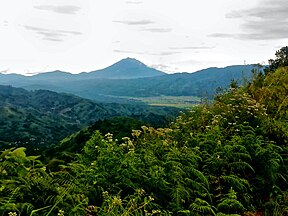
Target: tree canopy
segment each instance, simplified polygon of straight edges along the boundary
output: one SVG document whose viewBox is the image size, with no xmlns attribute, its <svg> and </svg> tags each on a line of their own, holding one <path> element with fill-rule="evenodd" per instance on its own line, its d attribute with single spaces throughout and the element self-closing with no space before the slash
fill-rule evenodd
<svg viewBox="0 0 288 216">
<path fill-rule="evenodd" d="M 286 47 L 283 47 L 275 53 L 276 58 L 268 60 L 269 66 L 266 70 L 266 72 L 273 71 L 275 71 L 277 68 L 282 67 L 288 66 L 288 46 L 284 46 Z"/>
</svg>

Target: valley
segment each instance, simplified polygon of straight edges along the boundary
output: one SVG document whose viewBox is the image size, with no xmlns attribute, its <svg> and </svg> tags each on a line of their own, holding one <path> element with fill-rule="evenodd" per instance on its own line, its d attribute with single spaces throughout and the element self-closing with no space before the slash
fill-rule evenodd
<svg viewBox="0 0 288 216">
<path fill-rule="evenodd" d="M 155 126 L 163 126 L 177 116 L 180 110 L 175 108 L 161 107 L 154 107 L 148 106 L 142 103 L 129 104 L 111 103 L 97 103 L 90 100 L 67 94 L 61 94 L 46 90 L 42 90 L 28 91 L 21 88 L 16 88 L 9 86 L 0 86 L 0 120 L 2 124 L 0 131 L 1 136 L 0 141 L 0 148 L 16 146 L 25 146 L 29 149 L 41 149 L 49 147 L 51 144 L 55 144 L 70 134 L 75 132 L 99 120 L 107 119 L 118 116 L 129 116 Z"/>
<path fill-rule="evenodd" d="M 60 80 L 70 74 L 56 72 L 45 76 L 61 76 L 56 78 L 33 81 L 34 78 L 18 77 L 8 85 L 0 85 L 0 214 L 5 215 L 44 216 L 55 215 L 83 216 L 110 215 L 212 215 L 217 216 L 288 215 L 288 156 L 288 102 L 287 98 L 288 68 L 288 47 L 282 47 L 276 54 L 275 60 L 269 60 L 269 65 L 262 70 L 255 69 L 243 76 L 243 66 L 233 66 L 221 69 L 213 68 L 190 74 L 158 75 L 154 77 L 113 79 Z M 7 82 L 8 75 L 4 75 L 1 83 Z"/>
<path fill-rule="evenodd" d="M 196 105 L 200 104 L 201 102 L 201 98 L 194 96 L 156 96 L 154 97 L 120 97 L 122 98 L 129 99 L 127 100 L 139 101 L 146 104 L 153 106 L 159 106 L 174 107 L 184 109 L 189 109 Z"/>
</svg>

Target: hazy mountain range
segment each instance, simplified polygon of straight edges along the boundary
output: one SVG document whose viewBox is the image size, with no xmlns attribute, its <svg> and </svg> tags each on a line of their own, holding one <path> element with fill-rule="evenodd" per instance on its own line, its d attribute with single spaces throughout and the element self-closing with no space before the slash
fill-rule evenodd
<svg viewBox="0 0 288 216">
<path fill-rule="evenodd" d="M 193 96 L 202 97 L 213 96 L 218 87 L 226 88 L 230 83 L 232 79 L 242 83 L 246 80 L 250 80 L 252 76 L 251 70 L 256 68 L 254 65 L 242 65 L 230 66 L 223 68 L 210 68 L 191 73 L 181 73 L 167 74 L 163 72 L 147 66 L 138 60 L 131 58 L 126 58 L 106 68 L 95 71 L 76 74 L 60 71 L 46 72 L 31 76 L 26 76 L 14 74 L 0 74 L 0 85 L 11 85 L 16 87 L 20 87 L 31 90 L 44 89 L 58 92 L 71 93 L 86 98 L 106 102 L 126 102 L 128 101 L 119 97 L 138 97 L 161 96 Z"/>
<path fill-rule="evenodd" d="M 133 58 L 127 58 L 119 61 L 114 64 L 103 69 L 93 71 L 89 72 L 83 72 L 78 74 L 74 74 L 58 70 L 49 72 L 40 73 L 35 75 L 29 76 L 25 76 L 17 74 L 1 74 L 0 72 L 0 77 L 9 80 L 22 80 L 24 79 L 32 81 L 33 80 L 51 80 L 60 79 L 61 81 L 66 80 L 83 80 L 99 78 L 110 79 L 130 79 L 148 77 L 152 77 L 161 75 L 165 75 L 166 73 L 147 66 L 141 62 Z"/>
</svg>

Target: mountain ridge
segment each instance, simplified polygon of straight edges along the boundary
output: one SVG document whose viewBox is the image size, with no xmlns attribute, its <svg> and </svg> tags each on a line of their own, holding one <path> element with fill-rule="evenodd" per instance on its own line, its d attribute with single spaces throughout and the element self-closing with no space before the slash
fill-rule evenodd
<svg viewBox="0 0 288 216">
<path fill-rule="evenodd" d="M 7 77 L 20 78 L 36 80 L 59 78 L 71 80 L 75 80 L 96 78 L 117 79 L 130 79 L 137 78 L 152 77 L 156 76 L 165 75 L 166 73 L 151 67 L 149 67 L 140 61 L 134 58 L 127 57 L 127 58 L 121 60 L 109 66 L 102 69 L 95 70 L 88 72 L 83 72 L 75 74 L 67 72 L 61 70 L 57 70 L 39 73 L 35 74 L 36 75 L 29 76 L 18 74 L 4 74 L 0 73 L 0 77 Z"/>
<path fill-rule="evenodd" d="M 167 96 L 192 96 L 213 98 L 218 87 L 225 88 L 230 84 L 232 80 L 238 81 L 240 85 L 250 80 L 253 75 L 252 70 L 260 70 L 254 65 L 234 65 L 220 68 L 212 67 L 191 73 L 185 72 L 181 73 L 167 74 L 150 68 L 136 59 L 130 58 L 125 58 L 106 68 L 92 72 L 76 74 L 60 71 L 49 72 L 27 77 L 22 75 L 17 76 L 1 75 L 0 85 L 11 85 L 15 87 L 21 87 L 30 90 L 44 89 L 53 91 L 73 94 L 81 97 L 90 99 L 101 102 L 112 102 L 116 101 L 120 103 L 127 103 L 128 101 L 122 97 L 142 97 Z M 138 74 L 146 74 L 144 77 Z M 150 72 L 154 76 L 149 76 Z"/>
<path fill-rule="evenodd" d="M 81 73 L 76 76 L 84 75 L 90 78 L 92 77 L 95 78 L 104 78 L 115 79 L 136 78 L 152 77 L 157 76 L 163 75 L 167 74 L 163 72 L 150 67 L 149 67 L 137 59 L 128 57 L 117 62 L 103 69 L 93 71 L 86 73 Z"/>
<path fill-rule="evenodd" d="M 219 70 L 226 69 L 233 67 L 255 66 L 255 64 L 243 65 L 230 65 L 222 67 L 210 67 L 191 72 L 187 71 L 180 72 L 168 73 L 159 70 L 148 66 L 142 62 L 134 58 L 126 57 L 116 62 L 111 65 L 101 69 L 98 69 L 87 72 L 73 73 L 65 71 L 59 70 L 50 71 L 37 73 L 33 75 L 29 76 L 21 74 L 13 73 L 0 73 L 0 77 L 6 77 L 4 76 L 15 77 L 24 77 L 28 78 L 45 77 L 52 75 L 55 75 L 60 77 L 66 75 L 75 77 L 81 77 L 83 74 L 87 78 L 109 78 L 111 71 L 115 72 L 120 72 L 125 73 L 125 70 L 134 69 L 139 69 L 143 70 L 143 68 L 147 68 L 155 73 L 151 75 L 133 76 L 126 76 L 112 77 L 115 79 L 121 78 L 125 79 L 134 78 L 140 78 L 156 76 L 162 75 L 177 74 L 191 74 L 217 69 Z M 109 73 L 105 75 L 104 72 Z M 118 70 L 120 66 L 121 70 Z M 142 69 L 139 67 L 143 67 Z"/>
</svg>

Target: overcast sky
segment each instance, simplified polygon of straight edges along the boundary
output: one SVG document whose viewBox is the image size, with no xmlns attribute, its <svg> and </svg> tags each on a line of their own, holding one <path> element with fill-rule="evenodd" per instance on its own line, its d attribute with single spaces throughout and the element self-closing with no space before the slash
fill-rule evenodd
<svg viewBox="0 0 288 216">
<path fill-rule="evenodd" d="M 175 72 L 190 72 L 209 67 L 220 67 L 237 64 L 266 63 L 269 58 L 273 58 L 276 50 L 288 44 L 288 0 L 101 0 L 0 0 L 0 72 L 8 73 L 32 74 L 38 72 L 52 71 L 57 69 L 74 73 L 99 69 L 106 67 L 126 57 L 136 58 L 147 65 L 170 73 Z"/>
</svg>

